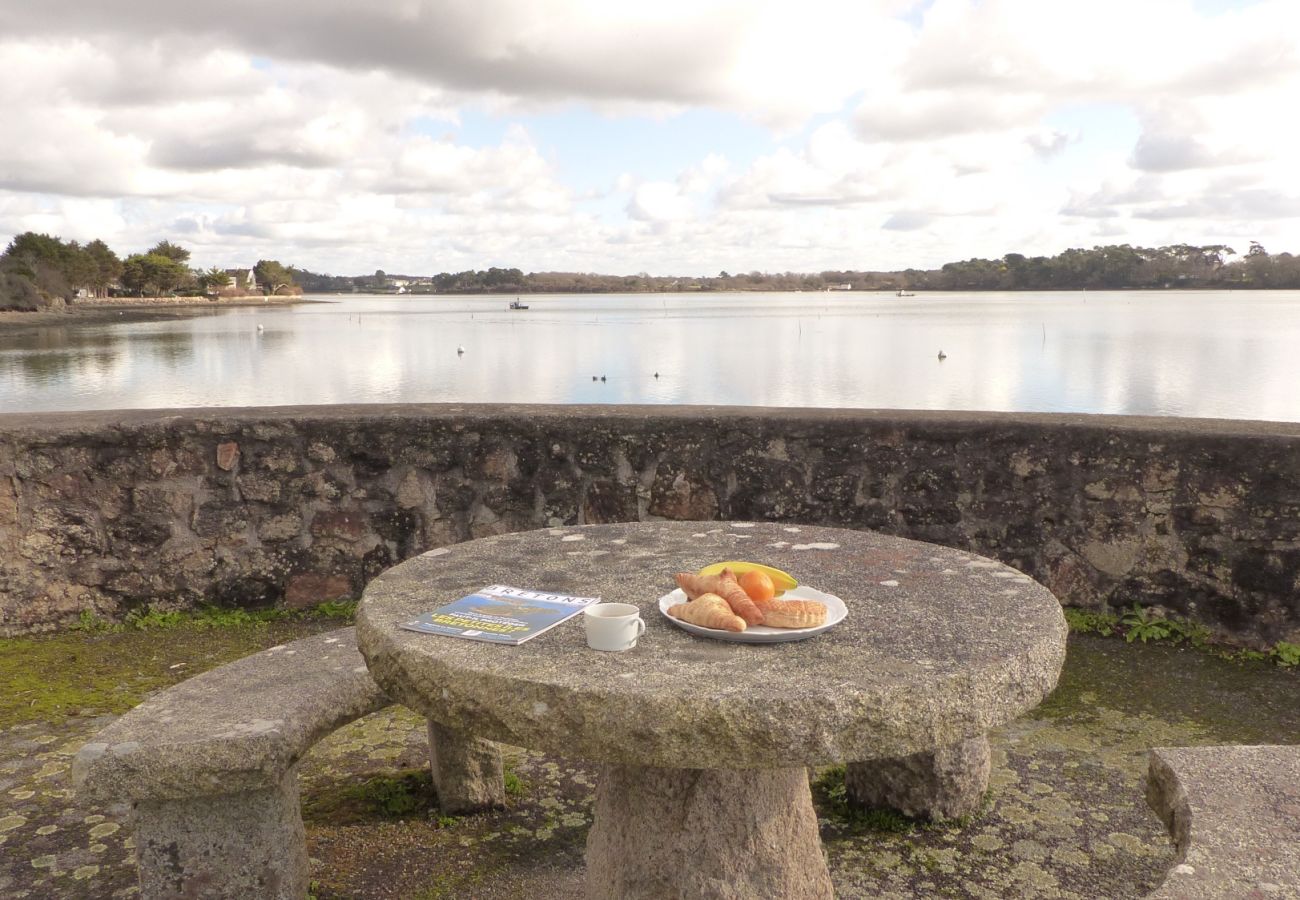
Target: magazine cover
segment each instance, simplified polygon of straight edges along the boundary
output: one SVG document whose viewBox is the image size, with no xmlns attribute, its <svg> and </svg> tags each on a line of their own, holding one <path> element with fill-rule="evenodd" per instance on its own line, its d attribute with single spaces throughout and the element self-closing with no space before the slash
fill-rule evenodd
<svg viewBox="0 0 1300 900">
<path fill-rule="evenodd" d="M 580 612 L 587 606 L 599 601 L 600 597 L 581 597 L 541 592 L 503 585 L 490 585 L 400 626 L 412 631 L 514 645 L 518 645 L 555 626 Z"/>
</svg>

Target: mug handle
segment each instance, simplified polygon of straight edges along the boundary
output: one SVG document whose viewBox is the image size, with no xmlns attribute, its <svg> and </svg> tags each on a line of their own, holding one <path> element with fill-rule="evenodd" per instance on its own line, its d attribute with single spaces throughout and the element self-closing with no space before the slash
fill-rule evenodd
<svg viewBox="0 0 1300 900">
<path fill-rule="evenodd" d="M 638 639 L 644 632 L 646 627 L 644 620 L 639 617 L 636 620 L 637 628 L 637 632 L 634 640 Z"/>
</svg>

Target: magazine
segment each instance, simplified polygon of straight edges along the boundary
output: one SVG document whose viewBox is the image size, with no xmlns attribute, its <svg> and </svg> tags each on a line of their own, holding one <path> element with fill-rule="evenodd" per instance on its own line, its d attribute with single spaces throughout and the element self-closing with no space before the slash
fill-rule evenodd
<svg viewBox="0 0 1300 900">
<path fill-rule="evenodd" d="M 502 585 L 490 585 L 409 622 L 403 623 L 402 628 L 419 632 L 513 645 L 518 645 L 576 615 L 586 607 L 599 601 L 600 597 L 581 597 L 549 593 Z"/>
</svg>

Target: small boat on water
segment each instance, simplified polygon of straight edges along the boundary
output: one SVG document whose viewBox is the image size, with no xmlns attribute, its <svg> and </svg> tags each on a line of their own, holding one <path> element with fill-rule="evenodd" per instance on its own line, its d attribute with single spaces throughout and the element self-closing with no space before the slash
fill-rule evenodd
<svg viewBox="0 0 1300 900">
<path fill-rule="evenodd" d="M 901 288 L 896 292 L 896 296 L 901 297 L 913 297 L 917 295 L 913 292 L 908 292 Z"/>
<path fill-rule="evenodd" d="M 511 302 L 508 307 L 509 310 L 528 310 L 529 306 L 526 304 L 522 304 L 517 297 L 516 300 Z"/>
</svg>

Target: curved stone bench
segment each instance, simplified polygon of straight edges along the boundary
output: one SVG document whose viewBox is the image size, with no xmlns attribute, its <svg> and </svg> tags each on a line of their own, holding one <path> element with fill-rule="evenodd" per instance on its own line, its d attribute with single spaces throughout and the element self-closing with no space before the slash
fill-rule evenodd
<svg viewBox="0 0 1300 900">
<path fill-rule="evenodd" d="M 1150 753 L 1146 800 L 1166 824 L 1177 849 L 1178 861 L 1161 887 L 1147 896 L 1149 900 L 1244 900 L 1256 898 L 1300 897 L 1300 746 L 1222 746 L 1190 748 L 1155 748 Z"/>
<path fill-rule="evenodd" d="M 282 645 L 201 674 L 157 694 L 111 724 L 78 752 L 72 768 L 80 798 L 96 803 L 129 802 L 133 807 L 142 898 L 304 898 L 308 889 L 308 866 L 297 779 L 299 761 L 317 741 L 345 724 L 392 704 L 371 678 L 356 646 L 355 629 L 347 628 Z M 440 802 L 449 812 L 500 804 L 504 797 L 500 754 L 493 744 L 430 725 L 431 759 Z"/>
</svg>

